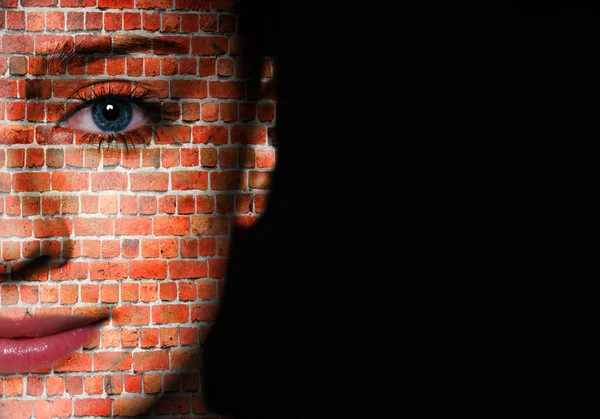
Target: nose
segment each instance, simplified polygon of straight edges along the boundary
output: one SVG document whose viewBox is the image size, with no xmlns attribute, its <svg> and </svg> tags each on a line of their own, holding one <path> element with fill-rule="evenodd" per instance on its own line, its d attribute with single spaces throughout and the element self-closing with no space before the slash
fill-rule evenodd
<svg viewBox="0 0 600 419">
<path fill-rule="evenodd" d="M 47 280 L 49 268 L 59 267 L 72 258 L 76 245 L 71 238 L 73 228 L 71 219 L 61 214 L 60 209 L 64 196 L 50 192 L 50 181 L 51 173 L 38 171 L 32 172 L 19 171 L 10 173 L 0 173 L 2 191 L 9 194 L 0 197 L 0 254 L 2 266 L 0 268 L 0 281 L 15 280 Z"/>
</svg>

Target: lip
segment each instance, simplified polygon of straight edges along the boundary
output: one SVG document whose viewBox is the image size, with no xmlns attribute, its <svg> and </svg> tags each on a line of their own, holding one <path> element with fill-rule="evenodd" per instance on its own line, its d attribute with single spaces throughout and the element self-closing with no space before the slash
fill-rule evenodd
<svg viewBox="0 0 600 419">
<path fill-rule="evenodd" d="M 0 373 L 23 373 L 51 363 L 81 347 L 101 324 L 104 319 L 84 316 L 48 316 L 44 317 L 30 317 L 17 320 L 13 319 L 0 319 Z"/>
</svg>

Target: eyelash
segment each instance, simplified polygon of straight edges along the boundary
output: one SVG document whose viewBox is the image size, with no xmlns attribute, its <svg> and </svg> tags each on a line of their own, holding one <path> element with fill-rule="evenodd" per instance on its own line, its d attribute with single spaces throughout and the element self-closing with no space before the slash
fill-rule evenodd
<svg viewBox="0 0 600 419">
<path fill-rule="evenodd" d="M 161 119 L 161 116 L 178 116 L 179 112 L 170 112 L 161 108 L 161 102 L 147 102 L 148 96 L 152 94 L 152 90 L 146 90 L 137 86 L 129 87 L 126 86 L 122 89 L 115 89 L 114 86 L 109 85 L 106 91 L 102 86 L 99 92 L 94 91 L 94 98 L 87 98 L 79 91 L 75 96 L 83 102 L 78 105 L 67 113 L 57 121 L 56 126 L 58 127 L 78 112 L 99 102 L 109 99 L 131 102 L 144 110 L 150 122 L 155 123 L 161 121 L 163 125 L 167 125 L 172 122 L 172 118 Z M 110 133 L 102 134 L 85 132 L 82 136 L 82 140 L 90 144 L 98 142 L 98 149 L 100 150 L 102 143 L 106 142 L 108 148 L 112 142 L 116 144 L 122 143 L 127 150 L 129 142 L 135 149 L 136 138 L 139 144 L 148 145 L 140 131 L 147 125 L 143 125 L 133 130 L 117 133 Z M 159 136 L 153 128 L 150 125 L 148 128 L 155 136 Z"/>
</svg>

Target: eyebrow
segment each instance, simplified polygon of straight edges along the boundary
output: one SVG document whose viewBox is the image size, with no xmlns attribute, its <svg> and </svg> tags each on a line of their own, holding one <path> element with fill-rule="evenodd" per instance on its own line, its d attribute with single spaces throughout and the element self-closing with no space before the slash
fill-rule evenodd
<svg viewBox="0 0 600 419">
<path fill-rule="evenodd" d="M 129 56 L 136 52 L 145 51 L 160 51 L 172 54 L 189 54 L 189 47 L 177 41 L 164 38 L 155 38 L 144 36 L 130 36 L 111 39 L 111 43 L 92 41 L 74 45 L 68 41 L 57 44 L 41 55 L 51 60 L 48 64 L 48 73 L 63 73 L 67 68 L 71 70 L 84 68 L 88 64 L 109 57 Z M 35 76 L 31 79 L 26 80 L 25 95 L 26 99 L 36 99 L 44 97 L 39 79 L 46 76 L 45 71 L 38 71 L 42 68 L 35 68 L 33 72 Z M 40 66 L 45 65 L 40 62 Z"/>
</svg>

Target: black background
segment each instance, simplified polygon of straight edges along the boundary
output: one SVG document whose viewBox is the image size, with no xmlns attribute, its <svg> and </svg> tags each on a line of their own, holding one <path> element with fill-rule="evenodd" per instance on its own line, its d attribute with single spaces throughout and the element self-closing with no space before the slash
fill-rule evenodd
<svg viewBox="0 0 600 419">
<path fill-rule="evenodd" d="M 553 359 L 561 334 L 578 327 L 564 321 L 585 308 L 581 290 L 571 295 L 572 285 L 596 253 L 586 240 L 593 239 L 598 152 L 596 127 L 598 87 L 596 9 L 540 1 L 484 5 L 428 2 L 418 6 L 381 2 L 332 4 L 260 0 L 241 3 L 253 42 L 247 48 L 248 58 L 270 55 L 279 58 L 277 136 L 280 155 L 267 211 L 255 228 L 234 233 L 231 263 L 219 317 L 205 345 L 204 387 L 210 407 L 238 418 L 373 417 L 404 414 L 512 412 L 522 402 L 536 400 L 541 383 L 548 386 L 561 369 Z"/>
</svg>

